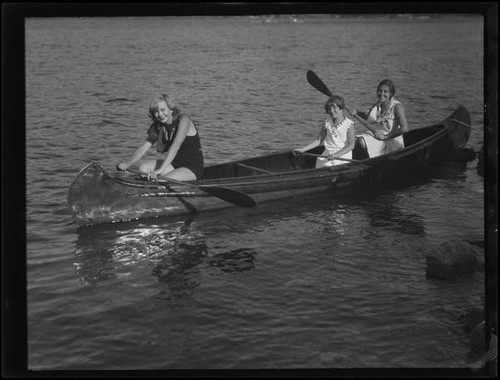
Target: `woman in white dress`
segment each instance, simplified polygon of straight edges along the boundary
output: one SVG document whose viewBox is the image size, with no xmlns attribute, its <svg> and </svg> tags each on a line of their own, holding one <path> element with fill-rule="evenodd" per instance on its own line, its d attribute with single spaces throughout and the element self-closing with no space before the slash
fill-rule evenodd
<svg viewBox="0 0 500 380">
<path fill-rule="evenodd" d="M 293 150 L 294 154 L 298 155 L 311 149 L 322 145 L 325 149 L 322 155 L 326 157 L 319 157 L 316 162 L 316 168 L 344 164 L 347 162 L 335 159 L 340 158 L 351 159 L 353 150 L 355 143 L 355 139 L 354 122 L 344 116 L 343 110 L 346 106 L 343 98 L 339 96 L 334 96 L 329 98 L 325 104 L 325 111 L 328 115 L 325 121 L 322 123 L 320 132 L 315 140 L 301 148 Z"/>
<path fill-rule="evenodd" d="M 378 101 L 370 109 L 366 120 L 357 115 L 356 110 L 346 107 L 351 116 L 361 123 L 362 128 L 356 130 L 356 135 L 359 145 L 368 151 L 369 157 L 374 157 L 391 152 L 403 149 L 404 147 L 403 134 L 409 131 L 404 109 L 403 105 L 394 98 L 395 90 L 395 85 L 391 80 L 385 79 L 378 84 L 377 91 Z"/>
</svg>

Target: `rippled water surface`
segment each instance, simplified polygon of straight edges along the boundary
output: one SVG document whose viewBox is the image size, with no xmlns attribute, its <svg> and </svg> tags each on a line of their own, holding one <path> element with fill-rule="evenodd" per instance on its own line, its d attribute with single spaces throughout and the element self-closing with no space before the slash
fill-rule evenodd
<svg viewBox="0 0 500 380">
<path fill-rule="evenodd" d="M 449 368 L 465 366 L 469 345 L 456 317 L 485 293 L 483 275 L 454 283 L 426 279 L 424 252 L 449 241 L 483 240 L 483 178 L 477 174 L 477 161 L 444 163 L 427 178 L 338 200 L 325 194 L 305 199 L 277 202 L 250 210 L 234 208 L 190 218 L 160 219 L 78 228 L 66 209 L 66 192 L 79 169 L 92 159 L 111 172 L 145 137 L 148 126 L 147 107 L 151 95 L 166 92 L 174 96 L 199 127 L 207 165 L 301 146 L 315 137 L 325 97 L 306 82 L 306 70 L 312 69 L 352 106 L 364 110 L 374 101 L 376 84 L 386 77 L 396 81 L 396 97 L 404 104 L 411 129 L 443 119 L 460 103 L 470 110 L 473 127 L 469 145 L 477 151 L 483 140 L 483 20 L 479 17 L 376 19 L 316 16 L 274 17 L 37 18 L 26 21 L 27 190 L 28 362 L 31 369 L 379 368 Z"/>
</svg>

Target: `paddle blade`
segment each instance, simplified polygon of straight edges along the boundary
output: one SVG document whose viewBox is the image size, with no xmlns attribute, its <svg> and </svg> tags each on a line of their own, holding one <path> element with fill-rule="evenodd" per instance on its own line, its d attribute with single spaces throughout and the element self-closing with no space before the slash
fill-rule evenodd
<svg viewBox="0 0 500 380">
<path fill-rule="evenodd" d="M 315 88 L 319 91 L 326 95 L 330 97 L 334 95 L 332 93 L 330 90 L 326 85 L 313 71 L 309 70 L 308 69 L 306 76 L 309 83 Z"/>
<path fill-rule="evenodd" d="M 253 198 L 246 194 L 232 189 L 216 187 L 212 187 L 200 186 L 200 189 L 204 191 L 209 194 L 219 198 L 227 202 L 243 207 L 251 208 L 257 206 L 257 202 Z"/>
</svg>

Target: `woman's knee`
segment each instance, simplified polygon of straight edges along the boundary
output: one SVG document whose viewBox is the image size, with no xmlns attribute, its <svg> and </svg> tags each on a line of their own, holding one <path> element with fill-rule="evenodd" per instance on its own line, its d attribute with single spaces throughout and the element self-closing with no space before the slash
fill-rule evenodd
<svg viewBox="0 0 500 380">
<path fill-rule="evenodd" d="M 138 168 L 140 172 L 148 173 L 154 170 L 155 170 L 156 162 L 157 161 L 146 161 L 142 163 L 141 163 Z"/>
<path fill-rule="evenodd" d="M 170 178 L 181 181 L 185 181 L 196 180 L 197 178 L 195 174 L 189 169 L 183 167 L 173 170 L 166 175 Z"/>
</svg>

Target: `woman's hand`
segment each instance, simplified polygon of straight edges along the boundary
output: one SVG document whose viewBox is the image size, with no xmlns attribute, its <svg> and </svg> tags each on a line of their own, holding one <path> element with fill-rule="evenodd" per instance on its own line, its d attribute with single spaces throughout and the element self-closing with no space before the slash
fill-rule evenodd
<svg viewBox="0 0 500 380">
<path fill-rule="evenodd" d="M 152 171 L 148 174 L 147 179 L 150 181 L 157 180 L 157 175 L 158 175 L 161 173 L 155 170 L 153 171 Z"/>
<path fill-rule="evenodd" d="M 387 140 L 387 138 L 383 131 L 382 131 L 379 130 L 374 132 L 374 137 L 379 140 L 382 141 Z"/>
<path fill-rule="evenodd" d="M 119 163 L 116 168 L 119 171 L 127 171 L 128 167 L 128 165 L 124 163 Z"/>
<path fill-rule="evenodd" d="M 336 155 L 334 154 L 328 154 L 327 158 L 328 158 L 329 161 L 331 161 L 335 159 L 336 157 Z"/>
<path fill-rule="evenodd" d="M 293 149 L 292 154 L 296 157 L 302 154 L 303 152 L 299 149 Z"/>
</svg>

